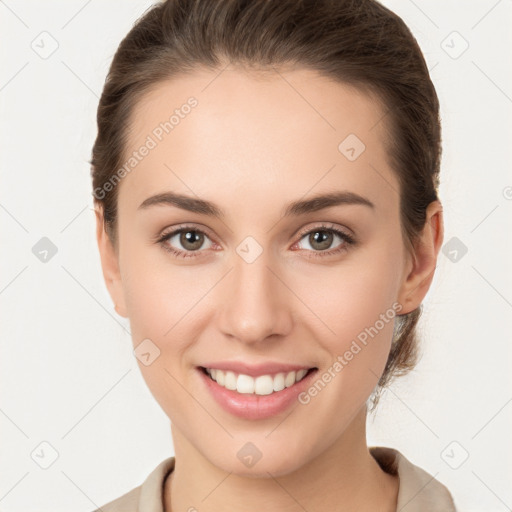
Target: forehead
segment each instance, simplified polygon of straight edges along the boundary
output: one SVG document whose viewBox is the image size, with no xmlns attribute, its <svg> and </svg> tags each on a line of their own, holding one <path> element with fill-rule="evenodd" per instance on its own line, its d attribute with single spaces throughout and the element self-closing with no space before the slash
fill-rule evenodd
<svg viewBox="0 0 512 512">
<path fill-rule="evenodd" d="M 247 200 L 238 204 L 249 212 L 255 205 L 246 201 L 250 198 L 285 202 L 311 193 L 345 189 L 365 195 L 382 208 L 393 208 L 397 200 L 398 183 L 389 165 L 386 148 L 387 132 L 383 121 L 385 110 L 377 100 L 362 91 L 319 75 L 313 71 L 304 69 L 268 71 L 264 74 L 229 67 L 218 71 L 199 70 L 154 85 L 134 107 L 129 125 L 126 160 L 144 146 L 151 147 L 122 180 L 119 202 L 130 201 L 135 209 L 148 195 L 171 190 L 232 203 L 234 194 Z"/>
</svg>

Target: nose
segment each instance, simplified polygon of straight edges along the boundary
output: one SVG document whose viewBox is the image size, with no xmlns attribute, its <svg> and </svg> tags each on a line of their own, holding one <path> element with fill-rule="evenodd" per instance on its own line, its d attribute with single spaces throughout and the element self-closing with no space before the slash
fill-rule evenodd
<svg viewBox="0 0 512 512">
<path fill-rule="evenodd" d="M 223 288 L 221 300 L 219 319 L 221 330 L 227 336 L 249 345 L 257 344 L 272 336 L 286 336 L 292 328 L 291 299 L 292 294 L 287 288 L 278 272 L 271 268 L 264 252 L 255 262 L 248 263 L 241 258 L 236 257 L 233 269 L 230 273 L 230 278 Z"/>
</svg>

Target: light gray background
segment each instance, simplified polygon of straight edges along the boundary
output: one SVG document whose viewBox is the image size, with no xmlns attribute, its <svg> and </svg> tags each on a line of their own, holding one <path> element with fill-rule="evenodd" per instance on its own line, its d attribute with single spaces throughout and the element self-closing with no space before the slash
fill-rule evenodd
<svg viewBox="0 0 512 512">
<path fill-rule="evenodd" d="M 137 487 L 159 462 L 173 453 L 168 420 L 145 385 L 133 355 L 127 321 L 116 314 L 102 279 L 95 237 L 88 161 L 96 131 L 95 112 L 108 66 L 119 42 L 152 2 L 139 0 L 0 1 L 1 188 L 0 193 L 1 246 L 0 303 L 1 308 L 0 407 L 0 511 L 88 511 Z M 512 232 L 511 118 L 512 108 L 511 38 L 512 0 L 449 1 L 389 0 L 384 3 L 405 19 L 425 53 L 442 105 L 444 140 L 441 194 L 445 216 L 445 242 L 433 285 L 425 301 L 423 357 L 416 371 L 395 384 L 383 398 L 375 420 L 368 419 L 368 444 L 394 447 L 449 487 L 461 511 L 502 512 L 512 509 L 512 388 L 511 384 Z M 57 246 L 57 254 L 42 263 L 31 250 L 42 237 L 47 237 Z M 467 254 L 453 252 L 455 243 L 467 247 Z M 51 462 L 54 449 L 59 456 L 47 470 L 40 467 Z M 59 44 L 51 56 L 43 54 Z"/>
</svg>

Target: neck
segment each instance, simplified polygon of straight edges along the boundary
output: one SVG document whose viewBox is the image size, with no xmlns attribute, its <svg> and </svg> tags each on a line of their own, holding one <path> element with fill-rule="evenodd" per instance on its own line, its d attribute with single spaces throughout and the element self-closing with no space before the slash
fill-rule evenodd
<svg viewBox="0 0 512 512">
<path fill-rule="evenodd" d="M 368 511 L 395 512 L 398 492 L 398 477 L 384 472 L 370 453 L 366 444 L 366 406 L 357 415 L 342 436 L 329 448 L 291 473 L 276 477 L 253 478 L 226 472 L 215 466 L 191 445 L 181 431 L 172 426 L 173 439 L 175 450 L 175 468 L 166 480 L 164 492 L 165 512 L 202 510 L 200 512 L 225 512 L 230 511 L 261 512 L 262 508 L 267 512 L 301 512 L 305 510 Z"/>
</svg>

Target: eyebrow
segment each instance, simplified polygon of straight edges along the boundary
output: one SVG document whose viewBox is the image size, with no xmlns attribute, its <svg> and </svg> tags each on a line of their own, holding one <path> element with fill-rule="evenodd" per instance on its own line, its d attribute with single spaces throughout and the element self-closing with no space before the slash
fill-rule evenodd
<svg viewBox="0 0 512 512">
<path fill-rule="evenodd" d="M 363 205 L 375 210 L 375 205 L 370 200 L 350 191 L 339 191 L 330 193 L 317 195 L 308 199 L 295 201 L 287 205 L 284 210 L 283 217 L 303 215 L 321 210 L 330 207 L 342 205 Z M 212 202 L 172 192 L 165 192 L 150 197 L 146 199 L 139 205 L 138 209 L 146 209 L 153 206 L 161 206 L 165 205 L 172 206 L 191 212 L 219 218 L 225 218 L 225 212 Z"/>
</svg>

